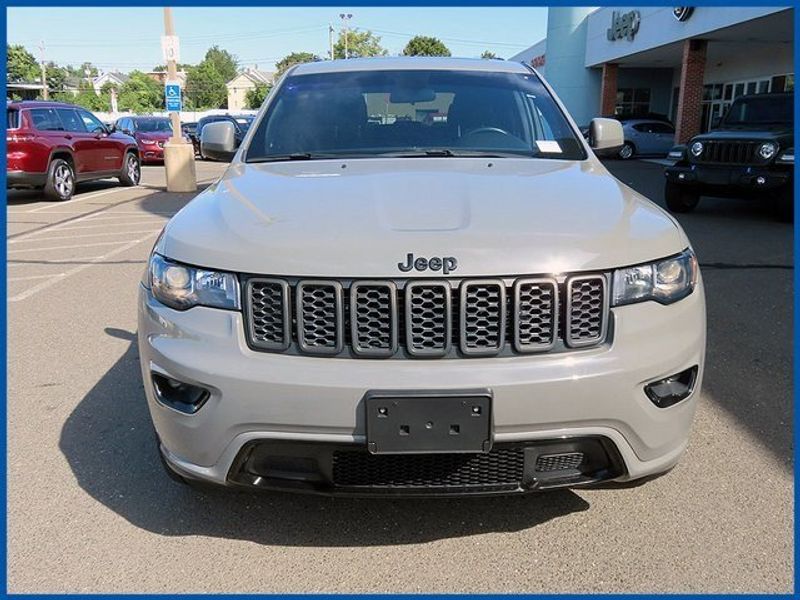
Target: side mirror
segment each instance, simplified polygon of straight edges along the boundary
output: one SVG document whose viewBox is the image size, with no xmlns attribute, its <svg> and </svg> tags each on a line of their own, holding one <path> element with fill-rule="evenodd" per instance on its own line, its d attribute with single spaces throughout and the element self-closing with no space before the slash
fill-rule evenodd
<svg viewBox="0 0 800 600">
<path fill-rule="evenodd" d="M 589 129 L 589 144 L 598 156 L 612 156 L 621 148 L 624 143 L 624 138 L 623 129 L 621 123 L 615 119 L 601 118 L 596 118 L 591 121 Z"/>
<path fill-rule="evenodd" d="M 225 161 L 230 161 L 235 154 L 237 148 L 235 127 L 232 123 L 223 121 L 206 124 L 203 128 L 200 136 L 201 154 L 214 160 Z"/>
</svg>

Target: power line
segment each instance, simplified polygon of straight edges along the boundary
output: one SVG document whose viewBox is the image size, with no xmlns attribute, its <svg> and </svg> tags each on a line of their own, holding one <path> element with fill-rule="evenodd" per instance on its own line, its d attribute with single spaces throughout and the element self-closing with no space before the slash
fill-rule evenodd
<svg viewBox="0 0 800 600">
<path fill-rule="evenodd" d="M 517 48 L 527 48 L 531 44 L 516 44 L 504 42 L 481 41 L 447 37 L 436 36 L 439 40 L 469 45 L 482 46 L 501 46 Z M 354 29 L 363 32 L 367 30 L 385 35 L 405 37 L 414 37 L 421 34 L 414 34 L 406 32 L 399 32 L 367 27 L 359 27 Z"/>
</svg>

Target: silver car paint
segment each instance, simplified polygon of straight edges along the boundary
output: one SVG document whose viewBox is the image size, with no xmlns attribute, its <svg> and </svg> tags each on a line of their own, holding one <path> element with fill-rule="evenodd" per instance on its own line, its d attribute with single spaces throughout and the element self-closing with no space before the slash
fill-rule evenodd
<svg viewBox="0 0 800 600">
<path fill-rule="evenodd" d="M 544 439 L 552 436 L 602 433 L 617 444 L 631 479 L 663 471 L 673 466 L 686 446 L 702 377 L 705 348 L 705 304 L 702 280 L 690 297 L 668 306 L 647 302 L 612 309 L 614 332 L 610 345 L 571 353 L 479 359 L 377 361 L 304 357 L 253 352 L 246 345 L 241 313 L 198 307 L 181 313 L 161 305 L 141 288 L 139 314 L 139 347 L 148 403 L 165 455 L 176 471 L 222 484 L 234 457 L 246 440 L 259 438 L 364 441 L 364 427 L 358 406 L 366 389 L 383 388 L 491 387 L 495 393 L 495 432 L 497 441 Z M 452 276 L 507 275 L 602 270 L 654 260 L 680 252 L 690 245 L 680 226 L 664 211 L 613 178 L 588 147 L 584 161 L 449 158 L 336 160 L 262 164 L 243 164 L 241 149 L 221 179 L 181 210 L 168 224 L 155 249 L 173 259 L 218 270 L 285 275 L 369 278 L 398 276 L 397 263 L 410 252 L 425 256 L 457 256 L 460 265 Z M 499 61 L 385 59 L 324 62 L 296 67 L 297 72 L 367 68 L 461 68 L 525 72 L 525 67 Z M 215 390 L 206 406 L 193 416 L 179 414 L 155 401 L 149 375 L 150 369 Z M 656 409 L 641 391 L 644 384 L 697 364 L 701 370 L 692 397 L 666 410 Z M 258 119 L 244 140 L 245 147 L 257 127 Z"/>
</svg>

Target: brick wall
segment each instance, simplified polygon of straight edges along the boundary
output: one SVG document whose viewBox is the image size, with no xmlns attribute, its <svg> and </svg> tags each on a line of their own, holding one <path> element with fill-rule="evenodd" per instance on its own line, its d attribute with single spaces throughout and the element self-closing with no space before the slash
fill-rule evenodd
<svg viewBox="0 0 800 600">
<path fill-rule="evenodd" d="M 684 40 L 678 104 L 677 109 L 675 142 L 684 143 L 700 132 L 702 117 L 702 101 L 704 74 L 706 58 L 707 42 L 703 40 L 690 39 Z"/>
<path fill-rule="evenodd" d="M 609 116 L 614 115 L 617 97 L 617 85 L 618 65 L 614 63 L 605 63 L 602 68 L 601 91 L 601 97 L 600 116 Z"/>
</svg>

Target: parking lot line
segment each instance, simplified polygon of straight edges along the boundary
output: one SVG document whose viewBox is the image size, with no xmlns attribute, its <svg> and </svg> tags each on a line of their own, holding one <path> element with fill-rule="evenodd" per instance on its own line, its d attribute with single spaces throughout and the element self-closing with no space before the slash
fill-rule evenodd
<svg viewBox="0 0 800 600">
<path fill-rule="evenodd" d="M 23 252 L 40 251 L 47 251 L 80 248 L 102 246 L 125 244 L 125 241 L 110 241 L 108 242 L 101 242 L 97 243 L 59 246 L 53 247 L 39 248 L 35 247 L 31 248 L 8 250 L 6 254 L 14 254 Z"/>
<path fill-rule="evenodd" d="M 132 248 L 138 244 L 154 236 L 153 233 L 142 238 L 128 242 L 128 243 L 84 264 L 78 266 L 63 273 L 63 275 L 36 285 L 21 293 L 8 298 L 8 302 L 17 302 L 26 299 L 34 294 L 44 290 L 69 277 L 85 270 L 97 264 L 104 259 L 113 257 Z"/>
<path fill-rule="evenodd" d="M 114 193 L 122 191 L 127 191 L 137 189 L 133 187 L 119 187 L 88 194 L 84 196 L 80 196 L 69 201 L 69 207 L 83 201 Z M 31 213 L 35 213 L 57 207 L 64 207 L 63 203 L 56 202 L 32 209 L 24 212 Z"/>
<path fill-rule="evenodd" d="M 161 228 L 155 230 L 151 229 L 143 230 L 118 232 L 116 231 L 108 231 L 100 233 L 95 233 L 61 236 L 44 238 L 30 239 L 31 238 L 10 240 L 7 244 L 15 244 L 23 242 L 46 242 L 58 240 L 67 240 L 91 237 L 98 237 L 114 235 L 136 234 L 147 233 L 157 233 Z M 52 232 L 54 230 L 48 230 L 46 233 Z"/>
<path fill-rule="evenodd" d="M 147 220 L 139 219 L 127 221 L 119 221 L 112 223 L 99 223 L 92 225 L 84 225 L 76 227 L 57 226 L 50 229 L 47 231 L 70 231 L 91 229 L 101 227 L 133 225 L 141 225 L 151 223 L 157 223 L 162 221 L 160 220 L 151 218 L 147 218 Z M 96 219 L 90 219 L 91 223 Z M 124 234 L 128 232 L 120 232 Z"/>
<path fill-rule="evenodd" d="M 65 273 L 61 273 L 40 275 L 25 276 L 17 277 L 11 277 L 7 279 L 8 282 L 32 280 L 49 278 L 54 277 L 61 277 L 65 276 Z"/>
<path fill-rule="evenodd" d="M 7 263 L 7 268 L 18 267 L 28 267 L 32 264 L 50 265 L 57 264 L 67 264 L 82 261 L 87 261 L 103 257 L 100 255 L 93 255 L 95 256 L 77 257 L 73 257 L 62 259 L 52 259 L 40 261 L 27 260 L 21 259 L 15 262 L 13 259 Z"/>
</svg>

